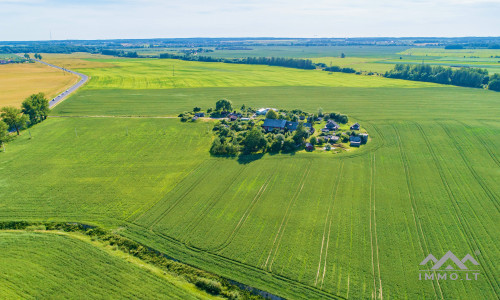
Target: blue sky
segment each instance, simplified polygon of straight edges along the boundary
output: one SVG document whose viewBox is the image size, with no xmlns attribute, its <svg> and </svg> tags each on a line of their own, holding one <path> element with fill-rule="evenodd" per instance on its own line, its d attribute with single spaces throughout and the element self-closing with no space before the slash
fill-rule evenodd
<svg viewBox="0 0 500 300">
<path fill-rule="evenodd" d="M 420 36 L 500 36 L 500 0 L 319 0 L 310 1 L 298 0 L 255 0 L 251 1 L 235 0 L 178 0 L 174 1 L 148 0 L 100 0 L 0 0 L 0 40 L 48 40 L 51 32 L 54 39 L 155 38 L 196 37 L 313 37 Z"/>
</svg>

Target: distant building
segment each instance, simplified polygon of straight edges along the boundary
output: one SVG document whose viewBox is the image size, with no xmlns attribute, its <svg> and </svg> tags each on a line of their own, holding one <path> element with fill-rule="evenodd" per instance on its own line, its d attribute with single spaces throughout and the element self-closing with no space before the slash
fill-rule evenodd
<svg viewBox="0 0 500 300">
<path fill-rule="evenodd" d="M 352 130 L 360 130 L 360 124 L 358 123 L 353 124 L 350 128 Z"/>
<path fill-rule="evenodd" d="M 333 120 L 329 120 L 325 126 L 325 128 L 329 128 L 327 129 L 332 130 L 334 131 L 339 129 L 339 125 L 334 121 Z"/>
<path fill-rule="evenodd" d="M 314 150 L 314 146 L 310 143 L 306 143 L 305 149 L 308 151 L 312 151 Z"/>
<path fill-rule="evenodd" d="M 198 117 L 205 117 L 205 113 L 201 112 L 200 113 L 196 113 L 195 116 Z"/>
<path fill-rule="evenodd" d="M 249 121 L 250 119 L 251 118 L 244 117 L 239 120 L 244 121 Z"/>
<path fill-rule="evenodd" d="M 9 62 L 5 60 L 0 60 L 0 64 L 6 64 Z"/>
<path fill-rule="evenodd" d="M 324 137 L 326 141 L 332 144 L 337 143 L 339 139 L 339 137 L 337 136 L 326 136 Z"/>
<path fill-rule="evenodd" d="M 278 112 L 278 110 L 274 108 L 262 108 L 258 110 L 257 109 L 256 115 L 266 115 L 268 111 L 272 109 L 273 110 L 277 112 Z"/>
<path fill-rule="evenodd" d="M 199 117 L 195 115 L 192 119 L 192 121 L 196 121 Z"/>
</svg>

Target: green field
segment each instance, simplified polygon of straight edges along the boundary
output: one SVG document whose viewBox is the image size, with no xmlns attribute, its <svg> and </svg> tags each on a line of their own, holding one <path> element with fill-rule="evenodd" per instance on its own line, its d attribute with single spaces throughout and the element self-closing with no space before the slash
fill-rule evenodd
<svg viewBox="0 0 500 300">
<path fill-rule="evenodd" d="M 26 133 L 7 145 L 6 152 L 0 153 L 0 220 L 57 221 L 82 222 L 120 230 L 121 234 L 192 265 L 291 299 L 344 298 L 394 298 L 497 299 L 500 292 L 498 280 L 500 251 L 498 247 L 500 152 L 500 94 L 491 91 L 353 75 L 272 67 L 199 63 L 164 60 L 108 60 L 119 67 L 81 70 L 93 77 L 88 86 L 58 106 L 52 113 L 54 117 L 31 129 L 31 137 Z M 306 111 L 326 110 L 344 113 L 367 129 L 372 139 L 368 145 L 353 153 L 325 155 L 313 153 L 282 154 L 240 158 L 216 158 L 209 155 L 211 123 L 181 123 L 178 119 L 153 117 L 174 115 L 197 106 L 207 108 L 223 97 L 231 99 L 237 107 L 244 104 L 256 107 L 300 108 Z M 418 281 L 419 264 L 430 252 L 439 258 L 449 250 L 461 258 L 470 253 L 479 261 L 480 276 L 477 281 Z M 177 86 L 168 82 L 173 63 L 176 67 Z M 150 116 L 129 118 L 115 116 Z"/>
<path fill-rule="evenodd" d="M 432 84 L 407 81 L 396 81 L 378 77 L 362 77 L 354 74 L 332 73 L 321 71 L 303 70 L 256 65 L 245 65 L 218 63 L 211 63 L 164 59 L 117 59 L 113 60 L 95 60 L 105 63 L 110 63 L 116 66 L 109 68 L 86 68 L 77 70 L 91 76 L 92 80 L 87 85 L 87 89 L 162 89 L 206 87 L 241 87 L 264 86 L 335 86 L 358 87 L 412 87 L 437 86 Z"/>
<path fill-rule="evenodd" d="M 90 298 L 94 299 L 127 298 L 141 299 L 164 298 L 166 294 L 171 299 L 207 299 L 214 298 L 209 295 L 194 291 L 194 287 L 190 288 L 181 280 L 153 273 L 152 269 L 148 269 L 127 261 L 120 257 L 111 250 L 106 251 L 95 246 L 84 238 L 74 234 L 30 232 L 0 232 L 0 244 L 2 251 L 0 259 L 0 299 L 77 299 Z M 141 278 L 141 284 L 137 284 L 137 278 Z"/>
</svg>

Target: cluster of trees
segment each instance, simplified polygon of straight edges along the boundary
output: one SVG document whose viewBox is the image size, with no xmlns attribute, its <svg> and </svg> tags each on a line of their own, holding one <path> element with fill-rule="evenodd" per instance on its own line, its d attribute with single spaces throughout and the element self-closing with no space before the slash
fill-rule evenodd
<svg viewBox="0 0 500 300">
<path fill-rule="evenodd" d="M 11 138 L 8 131 L 11 130 L 15 130 L 19 136 L 21 130 L 23 129 L 41 122 L 46 119 L 49 111 L 49 103 L 42 92 L 38 94 L 34 94 L 24 100 L 21 109 L 14 107 L 3 107 L 0 111 L 0 144 L 7 142 Z"/>
<path fill-rule="evenodd" d="M 35 53 L 34 56 L 35 59 L 42 60 L 42 55 L 38 53 Z"/>
<path fill-rule="evenodd" d="M 309 136 L 309 130 L 300 123 L 294 132 L 280 133 L 266 133 L 260 126 L 256 126 L 253 121 L 236 121 L 229 124 L 227 121 L 223 120 L 214 126 L 213 131 L 217 133 L 210 149 L 211 155 L 226 155 L 233 156 L 239 153 L 248 154 L 260 152 L 263 153 L 269 152 L 274 153 L 281 152 L 291 152 L 295 151 L 301 147 Z"/>
<path fill-rule="evenodd" d="M 103 49 L 102 51 L 101 49 L 101 54 L 106 55 L 108 55 L 120 57 L 137 58 L 138 56 L 137 52 L 127 52 L 120 50 L 115 50 Z"/>
<path fill-rule="evenodd" d="M 394 69 L 385 73 L 384 77 L 418 81 L 433 82 L 443 84 L 449 84 L 458 86 L 479 88 L 489 83 L 488 70 L 477 68 L 467 68 L 453 69 L 449 67 L 425 65 L 425 64 L 416 65 L 402 64 L 397 64 Z"/>
<path fill-rule="evenodd" d="M 326 67 L 325 66 L 324 71 L 333 72 L 353 73 L 357 73 L 355 72 L 357 71 L 351 68 L 345 67 L 347 68 L 342 68 L 338 66 L 329 66 L 331 67 Z"/>
<path fill-rule="evenodd" d="M 488 89 L 495 91 L 500 92 L 500 74 L 493 74 L 489 79 Z"/>
</svg>

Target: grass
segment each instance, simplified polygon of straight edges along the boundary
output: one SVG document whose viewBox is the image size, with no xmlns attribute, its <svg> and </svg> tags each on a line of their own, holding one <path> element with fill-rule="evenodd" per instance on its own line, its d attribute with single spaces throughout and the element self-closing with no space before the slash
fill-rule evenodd
<svg viewBox="0 0 500 300">
<path fill-rule="evenodd" d="M 129 255 L 111 248 L 102 246 L 95 242 L 91 242 L 90 238 L 75 233 L 6 231 L 0 233 L 0 244 L 2 248 L 0 283 L 0 292 L 3 298 L 9 299 L 24 298 L 49 298 L 53 299 L 86 298 L 100 299 L 109 298 L 127 298 L 131 296 L 135 298 L 162 298 L 166 296 L 170 299 L 207 299 L 216 298 L 196 290 L 196 288 L 181 279 L 169 275 L 154 267 L 143 264 Z M 136 284 L 139 277 L 141 281 L 140 285 Z"/>
<path fill-rule="evenodd" d="M 321 72 L 269 67 L 190 63 L 174 61 L 112 60 L 119 68 L 86 70 L 95 75 L 87 88 L 58 106 L 52 114 L 71 116 L 90 116 L 107 115 L 111 117 L 53 117 L 31 129 L 31 137 L 25 133 L 7 146 L 6 152 L 0 153 L 0 220 L 57 221 L 83 222 L 119 230 L 120 234 L 157 249 L 186 263 L 291 299 L 332 298 L 492 298 L 498 298 L 500 288 L 497 282 L 500 232 L 496 229 L 498 222 L 500 131 L 498 94 L 491 91 L 415 83 L 414 88 L 406 88 L 408 82 L 351 75 L 338 77 L 338 86 L 307 86 Z M 173 115 L 196 106 L 211 107 L 221 97 L 232 99 L 235 105 L 269 106 L 343 112 L 359 122 L 370 133 L 371 142 L 355 152 L 342 154 L 308 153 L 265 155 L 261 157 L 217 158 L 208 156 L 211 138 L 208 122 L 182 123 L 177 119 L 157 118 L 118 118 L 113 116 L 158 116 Z M 461 258 L 470 253 L 479 262 L 480 276 L 478 281 L 418 281 L 419 263 L 430 253 L 441 258 L 449 249 Z M 169 63 L 179 63 L 179 77 L 199 81 L 194 88 L 148 90 L 145 81 L 155 88 Z M 257 74 L 278 78 L 283 86 L 273 87 L 259 80 Z M 112 86 L 135 88 L 128 90 L 118 90 Z M 265 86 L 248 87 L 249 82 Z"/>
<path fill-rule="evenodd" d="M 0 91 L 2 91 L 0 97 L 0 107 L 7 106 L 20 106 L 21 102 L 26 98 L 32 94 L 42 92 L 50 99 L 62 92 L 78 81 L 79 77 L 44 65 L 39 63 L 24 63 L 22 64 L 12 64 L 0 65 Z"/>
</svg>

